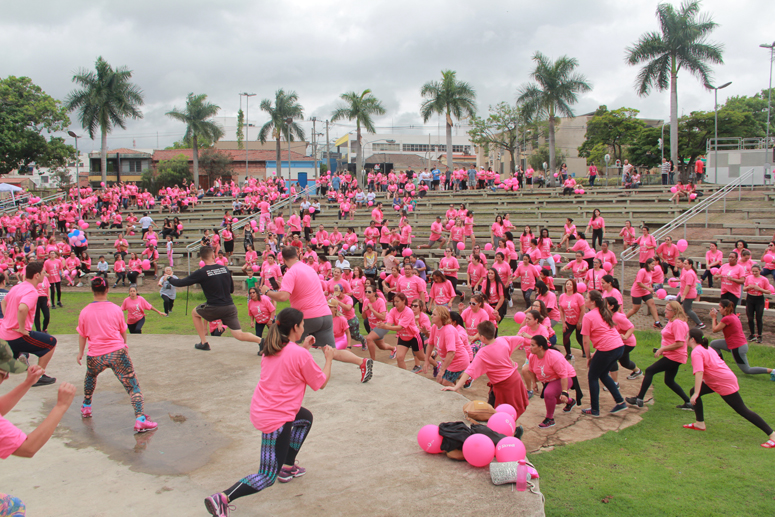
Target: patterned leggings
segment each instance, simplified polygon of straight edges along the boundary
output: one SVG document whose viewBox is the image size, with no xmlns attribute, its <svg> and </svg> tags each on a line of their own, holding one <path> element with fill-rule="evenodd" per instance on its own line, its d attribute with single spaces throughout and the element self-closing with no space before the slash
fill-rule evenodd
<svg viewBox="0 0 775 517">
<path fill-rule="evenodd" d="M 305 408 L 301 407 L 293 422 L 288 422 L 274 432 L 262 434 L 261 458 L 258 473 L 246 476 L 224 492 L 230 502 L 238 498 L 256 493 L 274 484 L 278 474 L 284 464 L 293 465 L 297 454 L 310 430 L 313 418 L 311 412 Z"/>
<path fill-rule="evenodd" d="M 97 376 L 105 370 L 110 368 L 130 396 L 136 417 L 143 415 L 143 409 L 144 400 L 127 348 L 125 347 L 114 352 L 99 356 L 87 356 L 87 370 L 84 385 L 84 405 L 91 405 L 93 395 L 96 385 Z"/>
<path fill-rule="evenodd" d="M 26 515 L 26 506 L 21 500 L 12 496 L 0 492 L 0 516 L 5 517 L 21 517 Z"/>
</svg>

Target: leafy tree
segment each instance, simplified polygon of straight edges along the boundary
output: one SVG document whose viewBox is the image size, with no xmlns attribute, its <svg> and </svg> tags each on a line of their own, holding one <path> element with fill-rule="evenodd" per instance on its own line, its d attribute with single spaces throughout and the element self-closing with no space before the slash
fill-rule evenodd
<svg viewBox="0 0 775 517">
<path fill-rule="evenodd" d="M 240 108 L 238 112 L 237 123 L 237 130 L 236 135 L 237 139 L 238 149 L 243 149 L 244 133 L 243 127 L 245 123 L 245 118 L 243 110 Z"/>
<path fill-rule="evenodd" d="M 543 163 L 549 164 L 550 156 L 550 147 L 545 144 L 534 149 L 527 161 L 536 170 L 543 170 Z M 566 158 L 565 154 L 561 150 L 555 157 L 558 163 L 564 162 Z M 551 172 L 550 168 L 547 172 Z"/>
<path fill-rule="evenodd" d="M 98 129 L 101 135 L 101 167 L 102 181 L 107 182 L 107 136 L 115 126 L 125 129 L 127 118 L 137 119 L 144 117 L 139 108 L 144 104 L 142 90 L 130 81 L 133 73 L 124 66 L 114 70 L 101 56 L 97 59 L 94 71 L 82 69 L 71 79 L 82 88 L 74 90 L 65 98 L 68 111 L 78 110 L 78 115 L 82 128 L 88 131 L 90 138 L 94 139 Z"/>
<path fill-rule="evenodd" d="M 513 167 L 517 164 L 516 152 L 520 147 L 520 109 L 505 102 L 501 102 L 494 107 L 490 105 L 487 119 L 475 115 L 471 120 L 472 129 L 468 131 L 472 144 L 500 149 L 508 152 Z M 521 122 L 524 126 L 524 116 Z"/>
<path fill-rule="evenodd" d="M 50 174 L 50 178 L 55 180 L 56 186 L 63 190 L 68 190 L 73 184 L 71 175 L 69 170 L 65 167 L 58 167 L 52 170 Z"/>
<path fill-rule="evenodd" d="M 184 180 L 192 181 L 192 174 L 188 164 L 188 159 L 185 155 L 181 154 L 169 160 L 164 160 L 160 161 L 153 183 L 153 188 L 161 188 L 172 187 L 176 185 L 181 186 Z M 143 181 L 146 182 L 146 174 L 143 174 Z M 153 175 L 149 174 L 150 178 L 153 179 Z"/>
<path fill-rule="evenodd" d="M 519 89 L 518 103 L 524 103 L 527 114 L 530 118 L 548 120 L 549 171 L 553 173 L 556 169 L 555 118 L 559 115 L 573 118 L 574 114 L 571 106 L 577 102 L 579 93 L 590 91 L 591 87 L 584 76 L 575 72 L 578 65 L 578 59 L 562 56 L 554 62 L 540 52 L 536 52 L 533 58 L 536 66 L 531 75 L 536 83 L 523 86 Z"/>
<path fill-rule="evenodd" d="M 638 132 L 633 141 L 627 148 L 625 155 L 633 165 L 643 167 L 652 168 L 661 165 L 661 149 L 659 148 L 658 141 L 661 136 L 661 128 L 644 127 Z M 667 134 L 665 140 L 665 144 L 669 145 L 669 134 Z"/>
<path fill-rule="evenodd" d="M 746 137 L 764 136 L 766 131 L 768 104 L 768 90 L 765 89 L 751 97 L 745 96 L 736 96 L 728 98 L 724 104 L 722 109 L 731 109 L 742 112 L 749 112 L 752 114 L 756 128 L 748 128 L 744 134 L 737 136 Z M 772 92 L 775 93 L 775 88 Z"/>
<path fill-rule="evenodd" d="M 202 152 L 199 160 L 201 168 L 205 171 L 211 184 L 216 177 L 229 177 L 233 175 L 233 170 L 232 166 L 233 160 L 230 155 L 213 149 L 207 149 Z"/>
<path fill-rule="evenodd" d="M 271 99 L 263 99 L 259 108 L 270 116 L 270 120 L 261 127 L 258 138 L 261 143 L 265 143 L 271 135 L 276 141 L 276 153 L 277 177 L 282 179 L 281 162 L 281 137 L 285 135 L 286 141 L 293 141 L 294 137 L 303 141 L 305 137 L 304 131 L 300 124 L 293 122 L 293 119 L 303 119 L 303 108 L 298 102 L 298 94 L 292 90 L 287 93 L 282 89 L 276 90 L 274 106 Z M 291 119 L 290 124 L 286 119 Z"/>
<path fill-rule="evenodd" d="M 360 94 L 353 92 L 344 93 L 339 97 L 346 103 L 339 107 L 332 113 L 331 122 L 335 122 L 342 119 L 352 120 L 356 120 L 356 131 L 358 146 L 358 152 L 361 164 L 365 162 L 365 158 L 361 135 L 361 127 L 365 128 L 368 132 L 372 133 L 376 132 L 373 124 L 372 115 L 384 115 L 386 111 L 379 100 L 372 94 L 370 89 L 366 89 Z"/>
<path fill-rule="evenodd" d="M 50 167 L 64 167 L 67 161 L 75 158 L 75 148 L 65 144 L 63 139 L 49 136 L 47 141 L 42 132 L 50 133 L 64 130 L 70 123 L 66 110 L 59 101 L 49 96 L 38 86 L 33 83 L 29 77 L 10 77 L 0 80 L 0 174 L 6 174 L 15 169 L 24 169 L 34 162 L 39 166 Z"/>
<path fill-rule="evenodd" d="M 707 42 L 707 36 L 718 26 L 708 15 L 700 13 L 700 1 L 683 1 L 678 11 L 668 3 L 659 3 L 656 13 L 661 33 L 655 31 L 643 34 L 635 46 L 627 48 L 626 60 L 631 65 L 646 63 L 639 73 L 636 82 L 636 88 L 639 95 L 646 96 L 655 88 L 660 92 L 670 88 L 670 157 L 678 164 L 678 113 L 677 84 L 678 72 L 683 68 L 700 80 L 705 87 L 710 89 L 711 79 L 711 70 L 708 63 L 722 64 L 723 45 Z"/>
<path fill-rule="evenodd" d="M 578 149 L 579 156 L 589 158 L 599 164 L 596 158 L 591 158 L 592 150 L 601 145 L 612 150 L 614 159 L 623 160 L 624 147 L 632 143 L 645 123 L 637 118 L 639 111 L 636 109 L 623 107 L 615 110 L 609 111 L 606 106 L 600 106 L 587 123 L 586 140 Z"/>
<path fill-rule="evenodd" d="M 168 146 L 164 149 L 168 150 L 187 149 L 193 149 L 193 142 L 191 137 L 184 137 L 179 140 L 174 142 L 171 146 Z M 197 139 L 197 145 L 198 149 L 205 149 L 213 147 L 214 143 L 210 139 L 200 136 Z"/>
<path fill-rule="evenodd" d="M 421 94 L 424 100 L 421 105 L 420 112 L 425 123 L 435 114 L 445 117 L 446 125 L 447 165 L 451 168 L 453 167 L 452 152 L 452 136 L 453 118 L 460 120 L 466 116 L 473 118 L 476 114 L 476 108 L 475 101 L 476 97 L 475 90 L 466 82 L 456 80 L 456 71 L 442 70 L 442 81 L 431 81 L 424 84 L 421 89 Z"/>
<path fill-rule="evenodd" d="M 193 155 L 193 171 L 195 186 L 199 188 L 199 167 L 198 140 L 199 136 L 212 142 L 217 142 L 223 135 L 223 130 L 215 122 L 208 120 L 216 115 L 219 111 L 220 107 L 206 101 L 207 95 L 189 93 L 184 111 L 176 108 L 165 114 L 169 117 L 184 123 L 187 127 L 184 139 L 190 139 L 192 143 Z"/>
</svg>

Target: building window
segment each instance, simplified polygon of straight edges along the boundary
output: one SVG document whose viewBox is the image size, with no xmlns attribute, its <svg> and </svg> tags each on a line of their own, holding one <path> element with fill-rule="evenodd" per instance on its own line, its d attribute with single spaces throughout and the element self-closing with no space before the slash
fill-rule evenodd
<svg viewBox="0 0 775 517">
<path fill-rule="evenodd" d="M 395 143 L 378 143 L 376 144 L 372 144 L 373 152 L 399 152 L 401 149 L 401 144 Z"/>
<path fill-rule="evenodd" d="M 49 177 L 47 176 L 41 176 L 41 182 L 44 183 L 49 183 Z"/>
<path fill-rule="evenodd" d="M 403 144 L 403 152 L 428 152 L 429 148 L 429 144 Z"/>
</svg>

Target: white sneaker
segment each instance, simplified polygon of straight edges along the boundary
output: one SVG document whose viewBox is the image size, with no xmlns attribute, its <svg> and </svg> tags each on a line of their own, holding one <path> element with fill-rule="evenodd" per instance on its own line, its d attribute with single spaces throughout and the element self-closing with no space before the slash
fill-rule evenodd
<svg viewBox="0 0 775 517">
<path fill-rule="evenodd" d="M 83 286 L 83 284 L 84 283 L 80 282 L 76 285 L 76 287 L 80 287 L 79 288 Z"/>
</svg>

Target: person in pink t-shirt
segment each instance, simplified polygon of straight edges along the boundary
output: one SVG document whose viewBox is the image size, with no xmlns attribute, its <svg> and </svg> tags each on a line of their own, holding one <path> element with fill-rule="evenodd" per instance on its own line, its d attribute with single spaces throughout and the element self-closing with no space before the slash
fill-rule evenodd
<svg viewBox="0 0 775 517">
<path fill-rule="evenodd" d="M 751 269 L 751 274 L 745 278 L 744 289 L 747 295 L 746 300 L 746 313 L 750 332 L 749 341 L 755 338 L 758 343 L 762 343 L 763 316 L 765 305 L 765 295 L 772 294 L 772 287 L 766 277 L 761 274 L 761 266 L 754 264 Z M 756 331 L 758 326 L 758 334 Z"/>
<path fill-rule="evenodd" d="M 695 385 L 690 391 L 690 401 L 693 406 L 696 419 L 694 423 L 682 425 L 685 428 L 700 431 L 706 431 L 703 407 L 701 396 L 715 392 L 719 394 L 725 402 L 744 418 L 763 431 L 768 437 L 768 441 L 760 445 L 765 448 L 775 448 L 775 431 L 756 413 L 747 408 L 739 393 L 739 385 L 736 377 L 726 364 L 715 352 L 708 348 L 709 344 L 700 329 L 694 328 L 689 333 L 688 344 L 692 350 L 691 354 L 693 371 L 695 378 Z"/>
<path fill-rule="evenodd" d="M 518 279 L 520 283 L 520 288 L 523 294 L 523 298 L 525 302 L 525 308 L 529 308 L 531 304 L 531 298 L 535 289 L 536 281 L 540 279 L 539 268 L 532 264 L 532 260 L 528 254 L 524 254 L 521 262 L 514 272 L 513 279 L 517 280 Z"/>
<path fill-rule="evenodd" d="M 445 386 L 454 386 L 470 363 L 470 358 L 464 343 L 452 324 L 451 316 L 448 309 L 444 307 L 436 307 L 431 316 L 432 327 L 430 332 L 429 345 L 421 372 L 427 372 L 433 349 L 438 351 L 440 362 L 435 365 L 433 373 L 436 381 Z"/>
<path fill-rule="evenodd" d="M 542 336 L 533 336 L 530 341 L 530 347 L 527 356 L 529 370 L 536 381 L 543 383 L 544 387 L 543 394 L 546 411 L 545 419 L 538 425 L 541 429 L 555 426 L 554 414 L 557 403 L 565 404 L 563 411 L 568 414 L 578 402 L 571 398 L 568 392 L 572 384 L 577 384 L 575 370 L 564 357 L 562 353 L 550 347 L 548 341 Z"/>
<path fill-rule="evenodd" d="M 127 323 L 130 334 L 142 334 L 142 328 L 145 322 L 145 310 L 152 310 L 163 316 L 168 316 L 154 307 L 146 300 L 137 294 L 137 287 L 130 287 L 129 291 L 129 295 L 123 302 L 120 309 L 127 312 Z"/>
<path fill-rule="evenodd" d="M 87 370 L 84 382 L 84 398 L 81 410 L 82 418 L 92 418 L 92 400 L 98 374 L 110 368 L 130 396 L 136 419 L 134 432 L 146 432 L 156 429 L 158 424 L 150 420 L 144 412 L 144 398 L 127 348 L 126 337 L 127 326 L 124 321 L 122 309 L 108 300 L 108 284 L 104 278 L 98 276 L 92 280 L 91 285 L 94 301 L 86 306 L 80 313 L 76 330 L 79 335 L 79 350 L 76 361 L 80 366 L 88 344 L 87 361 Z"/>
<path fill-rule="evenodd" d="M 660 348 L 656 349 L 654 357 L 658 360 L 646 369 L 639 393 L 636 397 L 629 397 L 625 400 L 630 404 L 642 407 L 646 393 L 652 382 L 654 374 L 665 372 L 665 384 L 670 388 L 683 400 L 683 404 L 677 405 L 678 409 L 692 410 L 692 406 L 687 395 L 675 379 L 681 365 L 687 363 L 687 343 L 689 330 L 686 320 L 686 316 L 680 303 L 671 300 L 665 307 L 665 312 L 668 322 L 661 331 L 662 337 Z"/>
<path fill-rule="evenodd" d="M 558 303 L 563 332 L 563 343 L 566 353 L 566 360 L 572 360 L 573 356 L 571 352 L 571 336 L 575 333 L 577 343 L 583 352 L 583 340 L 581 334 L 582 318 L 586 310 L 583 294 L 578 293 L 576 281 L 572 279 L 568 279 L 565 283 L 563 288 L 564 292 L 559 296 Z"/>
<path fill-rule="evenodd" d="M 384 320 L 376 324 L 376 329 L 396 332 L 397 340 L 397 347 L 393 349 L 390 358 L 397 360 L 397 366 L 406 370 L 405 356 L 411 348 L 415 357 L 420 354 L 420 337 L 413 312 L 409 306 L 410 302 L 404 293 L 396 292 L 392 301 L 393 307 L 387 314 Z"/>
<path fill-rule="evenodd" d="M 746 273 L 745 268 L 739 265 L 737 252 L 729 252 L 727 263 L 722 265 L 714 276 L 714 280 L 720 281 L 721 287 L 721 299 L 726 299 L 732 302 L 735 308 L 740 301 L 742 294 L 742 286 L 745 282 Z"/>
<path fill-rule="evenodd" d="M 324 346 L 325 364 L 322 370 L 315 362 L 308 349 L 315 344 L 315 337 L 310 334 L 303 341 L 302 346 L 296 345 L 305 333 L 304 313 L 296 309 L 286 308 L 277 315 L 275 323 L 271 325 L 263 348 L 261 362 L 261 374 L 251 402 L 250 417 L 253 424 L 262 434 L 260 465 L 256 473 L 249 474 L 224 491 L 213 494 L 204 500 L 206 509 L 214 516 L 228 515 L 230 503 L 240 497 L 254 494 L 273 485 L 278 480 L 284 484 L 305 474 L 306 469 L 295 464 L 296 457 L 310 431 L 313 420 L 312 412 L 301 406 L 307 385 L 316 391 L 325 387 L 330 379 L 334 351 L 332 347 Z"/>
<path fill-rule="evenodd" d="M 654 258 L 647 258 L 642 267 L 638 272 L 632 286 L 631 291 L 632 302 L 633 306 L 627 314 L 628 319 L 638 312 L 643 302 L 645 302 L 654 321 L 653 327 L 660 330 L 662 327 L 653 298 L 654 293 L 653 282 L 653 273 L 658 266 Z"/>
<path fill-rule="evenodd" d="M 775 370 L 768 368 L 750 366 L 747 359 L 748 343 L 744 334 L 741 321 L 735 311 L 734 304 L 728 300 L 719 300 L 718 309 L 714 308 L 709 312 L 712 320 L 712 333 L 723 332 L 723 339 L 714 339 L 709 345 L 721 355 L 722 351 L 731 352 L 737 366 L 742 372 L 750 375 L 761 374 L 769 374 L 771 380 L 775 382 Z"/>
</svg>

